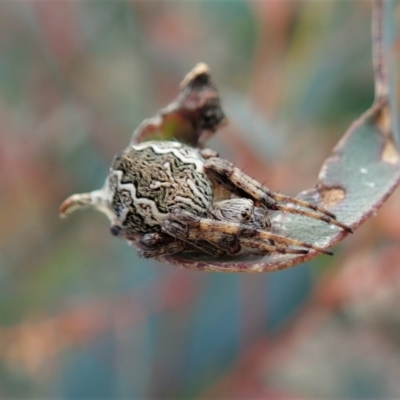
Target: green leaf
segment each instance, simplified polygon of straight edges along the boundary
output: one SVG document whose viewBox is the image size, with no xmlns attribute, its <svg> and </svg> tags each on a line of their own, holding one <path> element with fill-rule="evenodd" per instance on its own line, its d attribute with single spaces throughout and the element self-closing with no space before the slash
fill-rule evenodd
<svg viewBox="0 0 400 400">
<path fill-rule="evenodd" d="M 352 124 L 321 167 L 316 187 L 300 193 L 297 197 L 319 205 L 333 212 L 339 221 L 355 229 L 375 213 L 395 189 L 400 179 L 399 144 L 399 119 L 396 95 L 396 83 L 398 68 L 394 65 L 392 54 L 396 38 L 394 31 L 396 26 L 393 12 L 396 2 L 378 0 L 374 2 L 373 23 L 373 42 L 375 93 L 375 103 Z M 171 256 L 163 259 L 167 262 L 192 269 L 226 272 L 266 272 L 289 268 L 309 260 L 319 255 L 316 251 L 305 255 L 271 255 L 260 258 L 247 256 L 241 259 L 237 258 L 216 261 L 206 256 L 195 258 Z M 271 221 L 276 233 L 310 243 L 324 248 L 328 248 L 338 243 L 349 234 L 336 227 L 315 219 L 276 212 Z"/>
</svg>

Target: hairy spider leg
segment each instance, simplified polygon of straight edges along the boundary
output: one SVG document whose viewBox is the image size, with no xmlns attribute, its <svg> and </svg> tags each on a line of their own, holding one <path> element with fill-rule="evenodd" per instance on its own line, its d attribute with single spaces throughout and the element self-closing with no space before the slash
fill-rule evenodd
<svg viewBox="0 0 400 400">
<path fill-rule="evenodd" d="M 341 228 L 350 233 L 353 233 L 353 230 L 349 227 L 341 222 L 319 214 L 305 210 L 300 209 L 286 206 L 287 205 L 279 205 L 278 203 L 278 209 L 284 212 L 300 215 L 317 219 L 321 220 L 329 224 L 335 225 Z"/>
<path fill-rule="evenodd" d="M 174 209 L 170 215 L 164 222 L 162 229 L 166 232 L 183 240 L 187 241 L 197 247 L 196 241 L 203 240 L 209 242 L 230 254 L 236 254 L 240 249 L 240 243 L 243 243 L 241 239 L 250 240 L 256 243 L 262 242 L 266 245 L 283 250 L 285 246 L 295 246 L 313 250 L 317 252 L 329 255 L 333 255 L 333 253 L 317 246 L 312 245 L 302 241 L 285 237 L 263 230 L 257 229 L 238 223 L 222 221 L 199 217 L 191 213 L 181 209 Z M 271 242 L 276 242 L 282 244 L 282 247 L 273 245 Z"/>
<path fill-rule="evenodd" d="M 313 205 L 305 201 L 296 199 L 283 195 L 271 192 L 270 190 L 261 185 L 255 180 L 243 173 L 242 171 L 229 161 L 215 157 L 216 158 L 210 158 L 204 163 L 204 171 L 220 184 L 225 186 L 234 193 L 240 196 L 246 195 L 249 196 L 269 209 L 274 210 L 279 210 L 290 213 L 297 214 L 320 220 L 337 226 L 350 233 L 353 232 L 351 228 L 344 224 L 338 221 L 322 211 L 323 209 Z M 279 201 L 298 205 L 319 211 L 320 213 L 312 211 L 304 210 L 279 204 Z"/>
<path fill-rule="evenodd" d="M 266 244 L 262 242 L 256 242 L 250 239 L 245 239 L 241 238 L 240 242 L 247 247 L 261 250 L 261 252 L 260 253 L 265 255 L 266 253 L 270 254 L 274 253 L 281 254 L 307 254 L 309 253 L 309 249 L 296 249 L 285 247 L 279 247 L 275 245 L 267 244 Z"/>
<path fill-rule="evenodd" d="M 214 256 L 220 256 L 226 254 L 226 251 L 204 240 L 199 239 L 194 243 L 186 240 L 186 227 L 169 221 L 164 221 L 164 232 L 151 233 L 142 235 L 138 243 L 139 250 L 143 256 L 147 258 L 156 257 L 164 255 L 171 255 L 179 252 L 186 251 L 200 250 Z"/>
<path fill-rule="evenodd" d="M 269 189 L 264 186 L 263 187 L 264 191 L 266 192 L 277 201 L 281 201 L 286 203 L 290 203 L 296 205 L 302 206 L 323 214 L 335 220 L 336 220 L 336 215 L 322 207 L 313 204 L 306 201 L 288 196 L 283 194 L 270 191 Z"/>
<path fill-rule="evenodd" d="M 235 236 L 218 232 L 200 230 L 197 225 L 198 217 L 192 214 L 188 213 L 192 217 L 189 222 L 187 218 L 184 222 L 179 218 L 171 218 L 171 217 L 164 221 L 162 228 L 163 231 L 177 238 L 190 244 L 204 252 L 219 257 L 227 254 L 237 254 L 240 250 L 240 246 L 239 242 Z"/>
<path fill-rule="evenodd" d="M 143 257 L 148 258 L 156 258 L 161 256 L 170 255 L 185 251 L 191 251 L 196 250 L 196 247 L 177 238 L 165 233 L 159 232 L 155 232 L 151 233 L 148 233 L 140 236 L 138 240 L 132 240 L 130 241 Z M 131 238 L 127 237 L 128 241 Z"/>
<path fill-rule="evenodd" d="M 193 248 L 186 243 L 167 234 L 156 232 L 142 235 L 140 239 L 137 244 L 139 248 L 140 254 L 146 258 L 155 258 L 161 256 L 174 254 L 188 249 L 189 248 Z"/>
</svg>

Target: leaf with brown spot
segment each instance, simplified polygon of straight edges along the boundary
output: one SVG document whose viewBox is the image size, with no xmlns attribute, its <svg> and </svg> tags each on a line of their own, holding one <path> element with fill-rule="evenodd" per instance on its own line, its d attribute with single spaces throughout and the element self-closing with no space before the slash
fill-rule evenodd
<svg viewBox="0 0 400 400">
<path fill-rule="evenodd" d="M 388 82 L 394 82 L 397 71 L 395 65 L 388 65 L 390 60 L 393 64 L 393 57 L 389 57 L 393 48 L 395 38 L 390 42 L 387 32 L 395 26 L 393 7 L 394 3 L 389 1 L 375 0 L 373 12 L 373 47 L 375 90 L 375 103 L 353 123 L 322 165 L 315 188 L 301 192 L 297 197 L 325 207 L 334 213 L 339 221 L 355 229 L 375 213 L 390 195 L 399 183 L 400 178 L 398 117 L 395 96 L 395 86 Z M 314 258 L 320 254 L 314 252 L 304 255 L 273 255 L 262 257 L 249 257 L 219 260 L 206 257 L 196 258 L 170 256 L 163 258 L 166 262 L 192 269 L 226 272 L 266 272 L 289 268 Z M 340 229 L 317 220 L 276 212 L 272 219 L 272 223 L 278 233 L 325 248 L 330 248 L 345 238 L 349 234 Z"/>
<path fill-rule="evenodd" d="M 134 131 L 131 143 L 137 144 L 144 141 L 155 140 L 176 140 L 196 147 L 197 146 L 201 147 L 208 138 L 218 129 L 226 123 L 226 118 L 221 108 L 218 92 L 211 79 L 207 65 L 200 63 L 184 78 L 181 84 L 181 91 L 175 100 L 165 108 L 161 110 L 155 117 L 146 120 Z"/>
</svg>

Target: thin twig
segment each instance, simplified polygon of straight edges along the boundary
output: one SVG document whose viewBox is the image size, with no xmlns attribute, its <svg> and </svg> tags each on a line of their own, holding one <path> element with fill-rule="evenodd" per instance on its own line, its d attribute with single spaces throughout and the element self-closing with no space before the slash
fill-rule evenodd
<svg viewBox="0 0 400 400">
<path fill-rule="evenodd" d="M 377 101 L 387 98 L 389 90 L 388 80 L 388 76 L 385 53 L 384 40 L 384 0 L 374 0 L 373 4 L 372 23 L 373 58 L 375 87 L 375 97 Z"/>
</svg>

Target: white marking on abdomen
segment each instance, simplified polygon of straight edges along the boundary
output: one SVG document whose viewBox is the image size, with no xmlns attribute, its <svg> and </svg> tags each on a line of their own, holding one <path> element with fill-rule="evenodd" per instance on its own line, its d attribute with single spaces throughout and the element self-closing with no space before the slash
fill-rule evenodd
<svg viewBox="0 0 400 400">
<path fill-rule="evenodd" d="M 194 201 L 190 199 L 182 196 L 176 196 L 175 200 L 188 205 L 192 208 L 197 210 L 198 211 L 202 214 L 206 211 L 206 208 L 200 206 L 193 202 Z"/>
<path fill-rule="evenodd" d="M 168 217 L 169 213 L 164 213 L 160 212 L 154 201 L 146 198 L 136 198 L 136 189 L 133 183 L 128 183 L 122 184 L 121 181 L 123 175 L 122 171 L 114 171 L 113 173 L 117 175 L 118 179 L 117 190 L 122 189 L 126 190 L 130 192 L 134 207 L 136 212 L 144 217 L 146 223 L 150 225 L 152 224 L 155 225 L 161 223 Z M 151 211 L 151 215 L 140 207 L 138 205 L 146 205 L 150 207 Z M 152 219 L 154 221 L 149 221 Z"/>
<path fill-rule="evenodd" d="M 158 145 L 157 146 L 157 142 L 144 142 L 140 144 L 132 146 L 133 149 L 138 150 L 142 150 L 149 147 L 153 149 L 156 154 L 165 154 L 172 153 L 180 160 L 184 163 L 190 163 L 196 165 L 196 171 L 203 172 L 203 167 L 204 163 L 197 156 L 193 157 L 187 157 L 178 150 L 182 147 L 181 143 L 177 142 L 172 142 L 168 143 L 168 147 L 163 148 Z M 193 149 L 193 154 L 196 151 Z"/>
<path fill-rule="evenodd" d="M 194 195 L 198 197 L 204 206 L 205 209 L 208 209 L 210 205 L 210 201 L 205 198 L 203 194 L 199 191 L 197 186 L 196 185 L 192 180 L 188 179 L 187 182 L 188 185 L 192 191 Z"/>
</svg>

